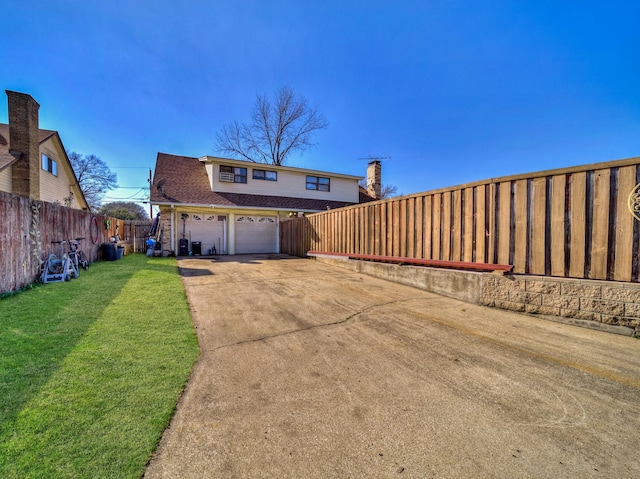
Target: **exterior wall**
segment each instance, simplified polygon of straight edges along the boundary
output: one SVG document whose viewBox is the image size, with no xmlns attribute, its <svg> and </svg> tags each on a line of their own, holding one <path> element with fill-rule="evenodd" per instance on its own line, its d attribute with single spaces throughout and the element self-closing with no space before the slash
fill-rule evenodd
<svg viewBox="0 0 640 479">
<path fill-rule="evenodd" d="M 57 162 L 57 177 L 49 172 L 42 169 L 41 158 L 40 161 L 40 200 L 57 203 L 67 206 L 66 202 L 70 196 L 70 192 L 73 192 L 73 201 L 68 206 L 75 209 L 82 209 L 87 207 L 75 182 L 75 178 L 67 157 L 58 139 L 57 135 L 54 135 L 40 145 L 40 154 L 45 154 L 49 157 Z"/>
<path fill-rule="evenodd" d="M 8 167 L 1 171 L 0 172 L 0 192 L 4 192 L 11 193 L 12 191 L 12 166 L 8 166 Z"/>
<path fill-rule="evenodd" d="M 235 247 L 235 221 L 237 216 L 268 216 L 277 218 L 278 230 L 278 241 L 279 239 L 279 229 L 281 222 L 289 217 L 289 211 L 275 211 L 255 209 L 210 208 L 198 207 L 175 207 L 172 209 L 168 206 L 160 206 L 160 223 L 162 227 L 162 247 L 163 255 L 166 256 L 172 252 L 177 253 L 178 247 L 178 241 L 181 237 L 182 231 L 182 221 L 180 218 L 182 213 L 210 215 L 223 215 L 227 216 L 227 249 L 226 253 L 231 255 L 236 254 Z M 192 241 L 198 241 L 194 237 Z M 223 254 L 220 250 L 217 254 Z"/>
<path fill-rule="evenodd" d="M 275 167 L 271 165 L 250 163 L 244 162 L 240 164 L 236 161 L 226 163 L 222 161 L 218 163 L 207 163 L 206 168 L 213 191 L 273 196 L 284 196 L 302 198 L 319 199 L 352 203 L 357 203 L 359 199 L 358 177 L 341 177 L 327 172 L 311 171 Z M 225 165 L 247 167 L 247 183 L 232 183 L 219 181 L 220 164 Z M 325 192 L 306 189 L 306 175 L 322 176 L 330 178 L 330 192 Z M 254 169 L 263 170 L 277 171 L 277 181 L 261 180 L 254 180 L 252 172 Z"/>
<path fill-rule="evenodd" d="M 625 283 L 538 277 L 534 276 L 505 276 L 485 275 L 483 279 L 481 304 L 488 306 L 515 311 L 626 327 L 640 334 L 640 285 L 635 283 Z"/>
</svg>

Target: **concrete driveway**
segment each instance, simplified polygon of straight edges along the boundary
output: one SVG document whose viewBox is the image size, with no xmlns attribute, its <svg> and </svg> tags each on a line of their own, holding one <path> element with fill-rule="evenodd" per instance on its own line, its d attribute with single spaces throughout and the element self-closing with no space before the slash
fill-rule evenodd
<svg viewBox="0 0 640 479">
<path fill-rule="evenodd" d="M 282 478 L 376 477 L 613 478 L 640 478 L 640 340 L 471 305 L 309 260 L 270 255 L 179 260 L 201 347 L 201 355 L 172 421 L 146 473 L 147 478 L 273 477 Z"/>
</svg>

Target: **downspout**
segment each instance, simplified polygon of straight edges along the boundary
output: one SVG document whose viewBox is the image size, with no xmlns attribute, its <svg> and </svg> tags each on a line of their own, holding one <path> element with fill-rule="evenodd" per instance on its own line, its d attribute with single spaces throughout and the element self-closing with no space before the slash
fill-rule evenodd
<svg viewBox="0 0 640 479">
<path fill-rule="evenodd" d="M 230 213 L 228 217 L 228 222 L 229 220 L 228 227 L 229 225 L 228 234 L 228 255 L 235 255 L 235 215 L 234 213 Z"/>
<path fill-rule="evenodd" d="M 225 254 L 227 253 L 227 219 L 226 216 L 223 220 L 223 242 L 221 254 Z"/>
<path fill-rule="evenodd" d="M 280 253 L 280 213 L 279 211 L 276 217 L 276 253 Z"/>
<path fill-rule="evenodd" d="M 171 204 L 170 225 L 170 250 L 175 253 L 175 235 L 174 218 L 175 212 L 174 208 L 174 204 Z"/>
</svg>

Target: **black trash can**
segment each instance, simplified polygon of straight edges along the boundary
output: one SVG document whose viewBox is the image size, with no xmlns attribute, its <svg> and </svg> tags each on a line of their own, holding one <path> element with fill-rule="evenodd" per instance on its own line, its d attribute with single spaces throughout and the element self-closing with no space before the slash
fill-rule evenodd
<svg viewBox="0 0 640 479">
<path fill-rule="evenodd" d="M 187 256 L 188 254 L 188 239 L 184 238 L 180 239 L 179 240 L 178 256 Z"/>
<path fill-rule="evenodd" d="M 107 261 L 114 261 L 118 259 L 117 256 L 116 243 L 102 243 L 101 248 L 102 260 Z"/>
<path fill-rule="evenodd" d="M 192 253 L 194 256 L 199 255 L 197 256 L 201 255 L 202 247 L 202 243 L 200 242 L 193 242 L 191 243 L 192 249 Z"/>
</svg>

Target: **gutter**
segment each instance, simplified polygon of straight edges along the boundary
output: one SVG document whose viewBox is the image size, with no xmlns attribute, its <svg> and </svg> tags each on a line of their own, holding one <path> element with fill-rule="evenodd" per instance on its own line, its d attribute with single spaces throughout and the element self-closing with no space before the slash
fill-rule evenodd
<svg viewBox="0 0 640 479">
<path fill-rule="evenodd" d="M 289 211 L 315 213 L 327 210 L 293 208 L 287 207 L 254 207 L 230 205 L 217 205 L 199 204 L 183 203 L 161 202 L 155 202 L 151 201 L 150 203 L 155 206 L 187 207 L 206 208 L 237 210 L 242 210 L 277 211 L 287 212 Z M 344 205 L 347 206 L 352 206 L 360 203 L 355 203 L 350 205 Z"/>
</svg>

